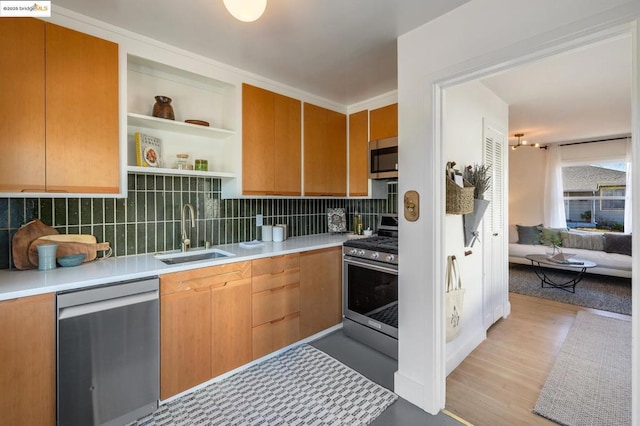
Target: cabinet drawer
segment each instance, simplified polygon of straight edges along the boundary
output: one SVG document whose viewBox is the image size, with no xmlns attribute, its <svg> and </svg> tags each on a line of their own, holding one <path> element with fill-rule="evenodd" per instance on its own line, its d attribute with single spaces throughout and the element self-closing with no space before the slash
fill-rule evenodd
<svg viewBox="0 0 640 426">
<path fill-rule="evenodd" d="M 280 319 L 288 315 L 299 311 L 299 284 L 293 284 L 286 286 L 252 294 L 252 309 L 253 317 L 252 324 L 254 327 L 268 322 Z"/>
<path fill-rule="evenodd" d="M 299 313 L 295 313 L 285 317 L 259 326 L 252 329 L 253 359 L 256 359 L 282 348 L 299 340 Z"/>
<path fill-rule="evenodd" d="M 289 285 L 299 283 L 300 279 L 300 273 L 299 268 L 295 268 L 258 276 L 254 276 L 252 279 L 252 289 L 253 293 L 256 293 Z"/>
<path fill-rule="evenodd" d="M 299 268 L 299 253 L 289 255 L 277 256 L 252 261 L 252 276 L 254 277 L 262 275 L 268 275 L 282 272 L 288 269 Z"/>
<path fill-rule="evenodd" d="M 223 285 L 228 282 L 251 277 L 251 262 L 247 261 L 227 264 L 161 275 L 160 280 L 160 294 L 165 295 L 181 291 L 196 290 Z"/>
</svg>

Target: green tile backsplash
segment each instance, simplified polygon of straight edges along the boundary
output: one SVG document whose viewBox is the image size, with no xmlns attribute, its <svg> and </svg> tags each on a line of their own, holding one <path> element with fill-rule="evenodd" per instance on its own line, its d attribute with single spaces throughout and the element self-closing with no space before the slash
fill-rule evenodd
<svg viewBox="0 0 640 426">
<path fill-rule="evenodd" d="M 397 182 L 389 182 L 387 200 L 343 199 L 221 199 L 221 181 L 215 178 L 162 176 L 130 174 L 128 178 L 128 197 L 124 199 L 98 198 L 0 198 L 0 270 L 13 267 L 11 259 L 11 240 L 18 227 L 33 218 L 40 218 L 44 223 L 54 226 L 61 234 L 93 234 L 100 241 L 110 241 L 115 256 L 121 256 L 179 249 L 181 237 L 181 208 L 186 203 L 191 203 L 196 211 L 197 221 L 196 227 L 188 230 L 193 246 L 203 246 L 207 240 L 214 245 L 246 241 L 260 238 L 255 219 L 255 214 L 264 214 L 264 224 L 288 223 L 290 236 L 310 235 L 327 232 L 326 208 L 341 207 L 347 209 L 350 230 L 354 212 L 360 213 L 365 228 L 375 229 L 378 213 L 397 213 Z"/>
</svg>

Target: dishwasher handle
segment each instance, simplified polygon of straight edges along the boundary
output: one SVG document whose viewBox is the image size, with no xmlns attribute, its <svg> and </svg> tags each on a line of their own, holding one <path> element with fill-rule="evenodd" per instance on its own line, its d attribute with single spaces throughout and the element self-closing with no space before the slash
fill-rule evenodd
<svg viewBox="0 0 640 426">
<path fill-rule="evenodd" d="M 58 314 L 58 320 L 62 320 L 102 311 L 114 309 L 125 306 L 148 302 L 158 299 L 158 291 L 156 290 L 144 293 L 140 293 L 117 298 L 68 307 L 59 309 Z"/>
</svg>

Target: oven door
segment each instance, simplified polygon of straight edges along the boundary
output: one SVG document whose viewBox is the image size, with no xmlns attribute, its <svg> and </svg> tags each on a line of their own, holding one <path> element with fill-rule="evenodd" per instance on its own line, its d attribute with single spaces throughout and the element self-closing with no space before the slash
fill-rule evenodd
<svg viewBox="0 0 640 426">
<path fill-rule="evenodd" d="M 345 317 L 368 327 L 386 334 L 396 339 L 398 338 L 398 279 L 397 266 L 384 264 L 345 256 L 343 269 L 344 307 L 344 313 Z"/>
</svg>

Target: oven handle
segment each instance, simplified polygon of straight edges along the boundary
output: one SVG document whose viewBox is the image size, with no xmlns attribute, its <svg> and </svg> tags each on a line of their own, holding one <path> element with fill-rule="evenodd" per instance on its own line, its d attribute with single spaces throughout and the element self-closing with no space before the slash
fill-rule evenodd
<svg viewBox="0 0 640 426">
<path fill-rule="evenodd" d="M 395 275 L 398 275 L 398 272 L 396 268 L 391 268 L 368 262 L 359 260 L 355 260 L 352 258 L 344 257 L 344 263 L 363 267 L 365 268 L 388 273 Z"/>
</svg>

